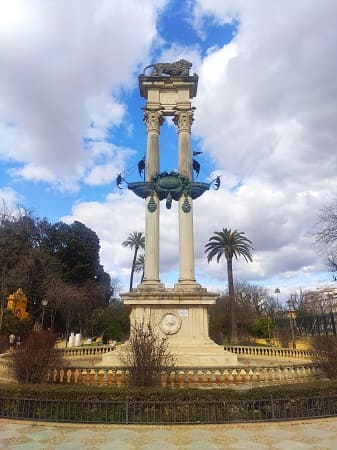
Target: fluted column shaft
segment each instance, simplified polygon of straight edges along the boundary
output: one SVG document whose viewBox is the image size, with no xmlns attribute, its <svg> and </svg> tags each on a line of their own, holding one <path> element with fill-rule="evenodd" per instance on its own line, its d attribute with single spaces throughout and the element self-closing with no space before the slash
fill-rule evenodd
<svg viewBox="0 0 337 450">
<path fill-rule="evenodd" d="M 143 284 L 159 284 L 159 225 L 160 203 L 156 193 L 152 198 L 156 205 L 156 209 L 152 212 L 149 211 L 147 206 L 152 196 L 146 197 L 145 226 L 145 249 L 144 272 Z M 152 177 L 159 172 L 159 139 L 160 127 L 163 121 L 161 110 L 156 110 L 144 109 L 144 119 L 147 129 L 146 173 L 146 181 L 151 181 Z"/>
<path fill-rule="evenodd" d="M 185 283 L 189 284 L 195 282 L 194 263 L 194 251 L 193 228 L 193 212 L 192 199 L 188 197 L 188 201 L 191 209 L 187 212 L 183 210 L 183 205 L 186 199 L 183 194 L 179 201 L 179 283 Z M 191 180 L 192 176 L 191 157 L 191 148 L 190 143 L 191 127 L 193 120 L 193 109 L 186 110 L 177 110 L 173 119 L 178 129 L 178 155 L 179 173 Z"/>
</svg>

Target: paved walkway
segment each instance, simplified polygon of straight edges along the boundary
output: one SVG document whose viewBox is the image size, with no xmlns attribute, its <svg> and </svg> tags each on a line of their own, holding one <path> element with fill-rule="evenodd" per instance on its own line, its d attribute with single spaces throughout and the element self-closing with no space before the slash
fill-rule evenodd
<svg viewBox="0 0 337 450">
<path fill-rule="evenodd" d="M 337 449 L 337 418 L 311 420 L 274 423 L 185 426 L 122 426 L 112 425 L 58 424 L 27 422 L 0 419 L 0 449 L 17 450 L 106 450 L 110 449 L 117 450 L 211 450 L 215 449 L 252 450 L 278 449 L 285 450 L 296 450 L 309 449 L 314 450 Z"/>
</svg>

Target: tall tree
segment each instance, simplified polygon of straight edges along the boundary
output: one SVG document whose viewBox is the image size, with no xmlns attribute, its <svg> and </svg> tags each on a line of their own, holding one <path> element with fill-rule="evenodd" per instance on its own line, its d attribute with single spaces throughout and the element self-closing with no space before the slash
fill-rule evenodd
<svg viewBox="0 0 337 450">
<path fill-rule="evenodd" d="M 135 263 L 134 271 L 138 273 L 140 272 L 142 273 L 141 278 L 141 282 L 143 282 L 144 276 L 144 271 L 145 255 L 143 254 L 139 255 L 138 256 Z"/>
<path fill-rule="evenodd" d="M 209 238 L 209 242 L 205 246 L 205 253 L 207 253 L 208 264 L 216 255 L 217 262 L 218 264 L 222 256 L 225 256 L 227 264 L 228 290 L 230 299 L 231 319 L 231 337 L 232 343 L 237 342 L 238 338 L 235 305 L 235 295 L 233 277 L 233 272 L 232 261 L 234 256 L 237 260 L 239 256 L 243 256 L 246 261 L 252 261 L 252 242 L 244 236 L 245 232 L 240 232 L 236 230 L 232 231 L 231 229 L 223 228 L 223 230 L 219 232 L 215 232 L 214 235 Z"/>
<path fill-rule="evenodd" d="M 88 313 L 96 308 L 108 305 L 113 291 L 109 274 L 105 272 L 99 261 L 99 240 L 95 232 L 79 222 L 68 225 L 61 222 L 53 225 L 46 220 L 42 220 L 34 217 L 31 212 L 20 209 L 10 213 L 4 206 L 0 213 L 0 333 L 3 314 L 6 307 L 8 295 L 22 288 L 28 299 L 28 311 L 31 318 L 37 319 L 41 313 L 42 308 L 41 304 L 42 300 L 48 300 L 52 323 L 57 313 L 67 326 L 72 314 L 61 315 L 61 305 L 65 309 L 55 298 L 60 292 L 69 294 L 69 304 L 76 312 L 75 316 L 81 324 L 87 320 Z M 77 300 L 79 304 L 75 305 Z"/>
<path fill-rule="evenodd" d="M 79 285 L 88 280 L 92 280 L 100 274 L 102 274 L 102 269 L 99 263 L 99 253 L 100 247 L 99 240 L 96 233 L 78 221 L 76 221 L 70 225 L 60 222 L 51 225 L 50 229 L 45 238 L 44 244 L 63 265 L 63 277 L 65 281 Z"/>
<path fill-rule="evenodd" d="M 138 251 L 140 248 L 143 249 L 145 248 L 145 237 L 143 233 L 141 232 L 132 232 L 125 241 L 121 242 L 123 247 L 128 247 L 134 250 L 133 262 L 132 263 L 130 278 L 130 282 L 129 291 L 131 292 L 133 284 L 133 279 L 137 257 Z"/>
<path fill-rule="evenodd" d="M 5 208 L 0 213 L 0 329 L 1 331 L 2 316 L 7 303 L 7 296 L 21 287 L 29 299 L 34 299 L 35 302 L 41 302 L 41 285 L 52 265 L 52 258 L 44 251 L 40 248 L 39 225 L 39 221 L 32 216 L 29 212 L 18 209 L 14 212 L 8 212 Z M 27 306 L 31 310 L 31 303 Z"/>
<path fill-rule="evenodd" d="M 327 255 L 329 265 L 331 269 L 336 274 L 333 279 L 337 280 L 337 212 L 337 196 L 330 204 L 321 209 L 320 213 L 318 217 L 317 226 L 317 231 L 315 235 L 316 242 L 318 242 L 324 249 Z"/>
</svg>

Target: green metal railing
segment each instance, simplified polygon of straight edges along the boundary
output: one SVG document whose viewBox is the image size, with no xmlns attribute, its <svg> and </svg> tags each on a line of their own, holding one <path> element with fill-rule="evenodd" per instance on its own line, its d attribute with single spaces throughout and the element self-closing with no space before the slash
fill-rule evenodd
<svg viewBox="0 0 337 450">
<path fill-rule="evenodd" d="M 311 397 L 267 398 L 258 400 L 218 401 L 133 401 L 129 399 L 122 401 L 88 401 L 54 400 L 26 398 L 4 397 L 0 398 L 0 418 L 22 419 L 40 421 L 91 423 L 118 424 L 212 424 L 243 422 L 256 422 L 290 420 L 333 416 L 337 416 L 337 395 L 323 395 Z"/>
</svg>

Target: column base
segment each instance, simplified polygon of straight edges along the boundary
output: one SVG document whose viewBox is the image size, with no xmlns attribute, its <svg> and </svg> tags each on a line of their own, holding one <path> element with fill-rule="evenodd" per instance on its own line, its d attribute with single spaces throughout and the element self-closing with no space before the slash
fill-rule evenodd
<svg viewBox="0 0 337 450">
<path fill-rule="evenodd" d="M 174 290 L 179 291 L 190 291 L 201 290 L 202 288 L 202 286 L 194 280 L 179 280 L 174 286 Z"/>
<path fill-rule="evenodd" d="M 137 286 L 137 290 L 142 291 L 160 291 L 165 290 L 165 285 L 158 280 L 142 280 L 144 281 Z"/>
</svg>

